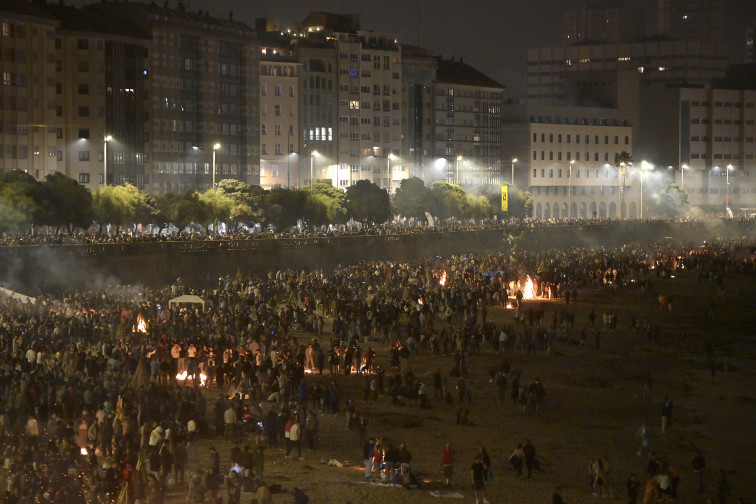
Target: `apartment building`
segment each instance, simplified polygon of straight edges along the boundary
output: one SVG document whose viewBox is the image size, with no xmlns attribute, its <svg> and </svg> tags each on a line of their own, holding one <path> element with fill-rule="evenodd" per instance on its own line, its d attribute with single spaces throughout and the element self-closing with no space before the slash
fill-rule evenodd
<svg viewBox="0 0 756 504">
<path fill-rule="evenodd" d="M 503 115 L 505 136 L 503 148 L 516 156 L 517 162 L 512 162 L 511 167 L 516 180 L 522 180 L 522 172 L 527 173 L 529 186 L 533 199 L 533 216 L 540 219 L 589 218 L 637 218 L 640 214 L 640 174 L 637 167 L 626 167 L 624 177 L 615 160 L 624 153 L 633 154 L 633 128 L 630 120 L 617 109 L 588 107 L 572 107 L 528 105 L 506 105 Z"/>
<path fill-rule="evenodd" d="M 299 151 L 300 127 L 300 82 L 302 70 L 302 64 L 296 61 L 287 41 L 275 37 L 271 41 L 261 40 L 260 86 L 260 186 L 266 189 L 277 187 L 297 188 L 303 186 L 305 179 L 300 169 Z"/>
<path fill-rule="evenodd" d="M 753 208 L 756 203 L 756 87 L 752 84 L 743 89 L 712 86 L 680 87 L 644 93 L 642 100 L 643 127 L 641 134 L 642 143 L 656 146 L 653 156 L 657 163 L 673 172 L 675 182 L 686 190 L 690 203 L 716 212 L 728 207 L 735 212 L 743 208 Z M 718 82 L 719 86 L 723 86 L 727 82 Z"/>
<path fill-rule="evenodd" d="M 8 0 L 0 3 L 0 173 L 21 170 L 39 179 L 56 171 L 57 159 L 60 155 L 57 146 L 58 122 L 58 103 L 56 99 L 56 60 L 55 37 L 59 22 L 46 11 L 35 4 L 19 0 Z"/>
</svg>

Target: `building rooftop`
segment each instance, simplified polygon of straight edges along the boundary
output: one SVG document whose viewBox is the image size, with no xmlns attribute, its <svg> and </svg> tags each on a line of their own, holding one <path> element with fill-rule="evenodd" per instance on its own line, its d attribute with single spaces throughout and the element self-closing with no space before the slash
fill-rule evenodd
<svg viewBox="0 0 756 504">
<path fill-rule="evenodd" d="M 505 86 L 492 79 L 481 72 L 466 64 L 463 59 L 457 60 L 446 60 L 439 56 L 437 59 L 437 82 L 486 87 L 500 88 L 505 90 Z"/>
<path fill-rule="evenodd" d="M 3 0 L 0 4 L 0 12 L 5 12 L 54 20 L 56 17 L 46 10 L 44 1 L 12 0 Z"/>
</svg>

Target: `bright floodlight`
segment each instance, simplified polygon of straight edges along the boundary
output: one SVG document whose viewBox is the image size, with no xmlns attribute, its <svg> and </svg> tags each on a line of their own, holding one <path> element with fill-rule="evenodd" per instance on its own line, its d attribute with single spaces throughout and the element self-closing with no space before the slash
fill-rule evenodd
<svg viewBox="0 0 756 504">
<path fill-rule="evenodd" d="M 217 150 L 221 149 L 221 144 L 219 143 L 217 143 L 213 145 L 213 150 Z"/>
</svg>

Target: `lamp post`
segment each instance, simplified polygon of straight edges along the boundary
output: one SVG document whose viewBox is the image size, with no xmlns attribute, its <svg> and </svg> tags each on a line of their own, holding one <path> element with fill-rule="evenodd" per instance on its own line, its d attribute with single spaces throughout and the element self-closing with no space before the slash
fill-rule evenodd
<svg viewBox="0 0 756 504">
<path fill-rule="evenodd" d="M 726 168 L 726 186 L 725 205 L 726 209 L 730 204 L 729 199 L 729 172 L 734 169 L 733 165 L 732 164 L 728 164 Z"/>
<path fill-rule="evenodd" d="M 314 158 L 318 153 L 317 151 L 313 150 L 310 155 L 310 183 L 311 187 L 313 185 L 314 169 Z"/>
<path fill-rule="evenodd" d="M 455 184 L 459 185 L 460 168 L 460 164 L 463 158 L 461 155 L 456 157 L 456 162 L 455 167 L 456 169 Z"/>
<path fill-rule="evenodd" d="M 571 178 L 572 168 L 575 162 L 575 160 L 571 160 L 569 164 L 568 177 L 568 201 L 567 218 L 569 219 L 571 215 Z"/>
<path fill-rule="evenodd" d="M 515 156 L 511 161 L 511 185 L 514 186 L 514 173 L 515 165 L 518 161 L 518 160 Z"/>
<path fill-rule="evenodd" d="M 396 157 L 393 153 L 389 153 L 387 156 L 388 181 L 388 192 L 389 196 L 391 195 L 392 183 L 391 162 L 391 160 L 396 158 Z"/>
<path fill-rule="evenodd" d="M 107 146 L 109 141 L 113 139 L 111 135 L 106 135 L 104 138 L 104 155 L 103 160 L 104 164 L 103 173 L 104 176 L 103 181 L 103 186 L 107 186 L 107 162 L 108 158 L 107 153 Z"/>
<path fill-rule="evenodd" d="M 681 167 L 681 187 L 684 191 L 684 174 L 686 169 L 689 169 L 689 166 L 686 164 L 682 164 Z"/>
<path fill-rule="evenodd" d="M 643 219 L 643 173 L 648 167 L 652 168 L 654 166 L 644 160 L 641 162 L 640 181 L 640 219 Z"/>
<path fill-rule="evenodd" d="M 216 185 L 216 151 L 220 149 L 221 148 L 221 144 L 217 143 L 215 143 L 212 148 L 213 148 L 212 157 L 212 188 L 214 189 Z"/>
<path fill-rule="evenodd" d="M 586 218 L 592 219 L 594 216 L 595 212 L 597 212 L 597 205 L 595 199 L 590 195 L 586 194 L 585 196 L 587 196 L 591 200 L 593 204 L 593 208 L 595 208 L 596 210 L 590 210 L 590 206 L 588 206 L 588 210 L 586 213 Z M 590 217 L 587 216 L 590 211 Z"/>
</svg>

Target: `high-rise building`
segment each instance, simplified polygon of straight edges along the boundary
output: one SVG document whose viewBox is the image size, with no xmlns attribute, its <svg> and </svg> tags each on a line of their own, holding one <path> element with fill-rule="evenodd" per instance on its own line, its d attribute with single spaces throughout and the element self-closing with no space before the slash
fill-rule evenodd
<svg viewBox="0 0 756 504">
<path fill-rule="evenodd" d="M 7 0 L 0 3 L 0 173 L 21 170 L 39 179 L 55 172 L 58 157 L 62 156 L 56 145 L 62 111 L 58 107 L 56 92 L 56 55 L 55 40 L 58 22 L 52 15 L 36 4 L 20 0 Z"/>
<path fill-rule="evenodd" d="M 730 69 L 726 47 L 722 42 L 723 1 L 658 0 L 656 31 L 643 40 L 624 43 L 597 43 L 587 40 L 583 43 L 530 50 L 528 54 L 528 103 L 530 107 L 559 105 L 565 109 L 549 115 L 582 117 L 593 107 L 601 107 L 610 124 L 613 116 L 624 119 L 631 133 L 605 133 L 605 138 L 629 138 L 628 152 L 635 161 L 626 177 L 632 185 L 622 193 L 631 195 L 641 180 L 638 175 L 633 183 L 632 173 L 646 173 L 646 208 L 652 194 L 672 182 L 684 187 L 692 204 L 721 213 L 726 206 L 734 212 L 756 205 L 756 188 L 749 182 L 756 169 L 753 163 L 754 149 L 753 84 L 756 80 L 752 64 Z M 538 149 L 530 148 L 537 158 L 530 158 L 530 182 L 536 204 L 542 203 L 542 216 L 547 215 L 543 191 L 553 200 L 553 190 L 560 191 L 559 176 L 541 178 L 541 169 L 531 165 L 539 160 Z M 633 208 L 629 204 L 624 215 L 619 204 L 614 215 L 633 217 Z M 558 127 L 563 138 L 574 128 L 561 123 Z M 638 186 L 637 216 L 642 215 L 640 190 Z M 549 214 L 554 217 L 554 201 L 550 201 Z M 641 164 L 647 168 L 654 167 L 652 173 L 638 168 Z M 611 202 L 605 215 L 612 216 Z M 613 152 L 602 153 L 611 160 Z M 604 127 L 617 126 L 600 122 Z"/>
<path fill-rule="evenodd" d="M 645 16 L 641 9 L 626 9 L 624 0 L 587 0 L 585 8 L 574 11 L 568 11 L 563 14 L 562 33 L 562 41 L 566 45 L 584 42 L 603 43 L 620 43 L 633 41 L 643 38 L 645 34 Z"/>
<path fill-rule="evenodd" d="M 206 12 L 188 12 L 180 2 L 176 9 L 135 2 L 102 2 L 78 8 L 18 0 L 3 2 L 3 36 L 0 42 L 12 58 L 2 58 L 4 82 L 2 116 L 3 131 L 14 137 L 3 138 L 3 169 L 22 169 L 39 177 L 58 170 L 93 188 L 103 184 L 107 168 L 107 183 L 131 183 L 154 193 L 179 192 L 191 188 L 203 189 L 224 178 L 234 178 L 249 184 L 259 182 L 259 50 L 255 32 L 244 23 L 212 17 Z"/>
<path fill-rule="evenodd" d="M 434 159 L 446 159 L 445 176 L 449 181 L 464 185 L 499 184 L 503 181 L 501 158 L 501 111 L 504 86 L 486 76 L 460 60 L 445 60 L 438 57 L 435 81 L 432 88 L 434 114 L 431 155 Z"/>
<path fill-rule="evenodd" d="M 304 180 L 299 165 L 300 111 L 300 82 L 302 70 L 302 64 L 296 61 L 288 40 L 279 36 L 277 32 L 267 32 L 261 36 L 260 90 L 260 186 L 266 189 L 277 186 L 290 188 L 302 187 Z"/>
<path fill-rule="evenodd" d="M 56 88 L 60 117 L 65 119 L 58 124 L 58 151 L 61 155 L 56 168 L 92 190 L 105 185 L 104 178 L 107 174 L 108 184 L 130 183 L 140 188 L 145 188 L 145 159 L 150 159 L 145 147 L 147 120 L 149 109 L 147 99 L 149 39 L 143 33 L 89 10 L 53 4 L 46 7 L 61 23 L 55 39 L 57 79 Z"/>
<path fill-rule="evenodd" d="M 408 176 L 421 178 L 427 183 L 446 175 L 433 170 L 434 164 L 431 154 L 434 124 L 434 104 L 433 85 L 436 80 L 436 72 L 437 60 L 431 51 L 403 44 L 402 49 L 402 143 L 401 152 L 411 167 Z"/>
<path fill-rule="evenodd" d="M 724 39 L 724 0 L 658 0 L 657 33 L 664 35 L 674 40 L 694 40 L 721 43 Z"/>
<path fill-rule="evenodd" d="M 649 152 L 649 159 L 673 173 L 675 182 L 687 191 L 690 203 L 719 212 L 726 206 L 736 212 L 741 208 L 753 208 L 756 204 L 756 92 L 752 74 L 749 86 L 728 85 L 727 81 L 721 81 L 709 86 L 679 87 L 642 92 L 641 106 L 643 127 L 640 132 L 640 140 Z"/>
<path fill-rule="evenodd" d="M 526 105 L 504 105 L 503 119 L 505 135 L 503 145 L 504 150 L 512 154 L 511 177 L 516 181 L 523 180 L 523 175 L 518 172 L 526 171 L 533 200 L 533 216 L 540 219 L 589 218 L 637 218 L 640 214 L 640 189 L 637 169 L 627 166 L 624 171 L 616 163 L 623 153 L 631 154 L 633 150 L 633 128 L 630 118 L 622 116 L 622 112 L 615 108 L 576 106 Z"/>
<path fill-rule="evenodd" d="M 395 188 L 396 181 L 404 177 L 405 166 L 399 155 L 401 147 L 401 81 L 402 67 L 400 46 L 394 34 L 360 30 L 359 16 L 313 12 L 302 22 L 303 36 L 296 40 L 298 60 L 303 63 L 302 120 L 303 146 L 308 157 L 314 180 L 330 180 L 334 186 L 345 188 L 360 180 L 369 180 L 388 190 Z"/>
</svg>

